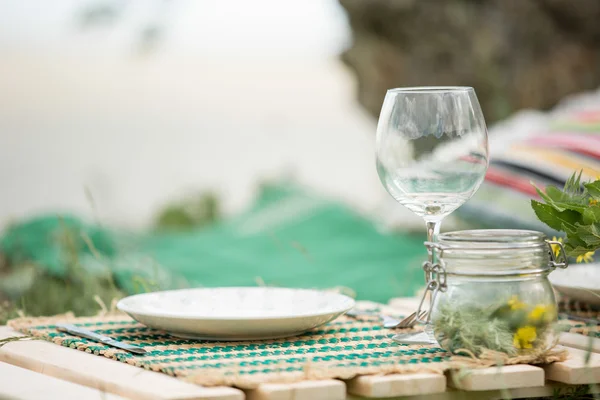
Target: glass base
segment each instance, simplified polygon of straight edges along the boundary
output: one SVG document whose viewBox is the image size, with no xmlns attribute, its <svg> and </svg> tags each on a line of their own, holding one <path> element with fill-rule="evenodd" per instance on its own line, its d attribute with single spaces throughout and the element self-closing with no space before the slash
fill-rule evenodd
<svg viewBox="0 0 600 400">
<path fill-rule="evenodd" d="M 435 345 L 439 345 L 436 339 L 434 338 L 432 333 L 425 331 L 417 332 L 397 334 L 391 338 L 396 342 L 402 344 L 412 344 Z"/>
</svg>

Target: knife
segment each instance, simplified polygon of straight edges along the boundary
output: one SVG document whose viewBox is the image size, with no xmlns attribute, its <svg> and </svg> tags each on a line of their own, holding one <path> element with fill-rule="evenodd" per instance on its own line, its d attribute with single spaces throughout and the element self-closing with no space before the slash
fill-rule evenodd
<svg viewBox="0 0 600 400">
<path fill-rule="evenodd" d="M 568 319 L 576 321 L 585 323 L 589 325 L 600 325 L 600 320 L 591 318 L 586 318 L 566 313 L 559 313 L 559 316 L 564 319 Z"/>
<path fill-rule="evenodd" d="M 146 350 L 140 347 L 118 341 L 110 337 L 70 324 L 56 324 L 56 330 L 67 333 L 101 343 L 136 354 L 145 354 Z"/>
</svg>

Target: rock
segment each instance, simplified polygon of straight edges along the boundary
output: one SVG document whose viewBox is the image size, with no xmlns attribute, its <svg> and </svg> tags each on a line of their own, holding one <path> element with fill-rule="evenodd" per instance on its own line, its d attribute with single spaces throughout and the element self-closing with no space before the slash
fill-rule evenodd
<svg viewBox="0 0 600 400">
<path fill-rule="evenodd" d="M 566 95 L 600 87 L 600 0 L 338 0 L 348 13 L 354 39 L 352 46 L 341 55 L 343 61 L 355 71 L 358 79 L 358 100 L 373 116 L 378 116 L 385 93 L 388 88 L 406 86 L 465 85 L 474 87 L 478 96 L 488 123 L 502 119 L 522 108 L 549 109 Z"/>
</svg>

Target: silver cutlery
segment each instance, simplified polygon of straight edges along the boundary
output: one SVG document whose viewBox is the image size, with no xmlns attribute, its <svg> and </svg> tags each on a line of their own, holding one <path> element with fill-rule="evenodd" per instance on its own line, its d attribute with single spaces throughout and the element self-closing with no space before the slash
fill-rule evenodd
<svg viewBox="0 0 600 400">
<path fill-rule="evenodd" d="M 414 312 L 402 320 L 400 324 L 402 328 L 410 328 L 417 324 L 418 321 L 423 319 L 427 317 L 427 311 L 422 310 L 419 314 L 417 319 L 417 312 Z"/>
<path fill-rule="evenodd" d="M 136 354 L 144 354 L 147 352 L 143 348 L 118 341 L 108 336 L 102 335 L 87 329 L 70 324 L 56 324 L 56 330 L 67 333 L 101 343 Z"/>
<path fill-rule="evenodd" d="M 437 343 L 436 339 L 429 332 L 424 331 L 415 333 L 414 332 L 404 333 L 397 334 L 392 337 L 392 340 L 400 344 L 407 345 L 411 345 L 415 344 L 422 345 L 429 345 Z"/>
<path fill-rule="evenodd" d="M 580 316 L 570 314 L 566 313 L 560 313 L 559 316 L 563 319 L 567 319 L 571 320 L 585 323 L 589 325 L 600 325 L 600 320 L 591 318 L 580 317 Z"/>
</svg>

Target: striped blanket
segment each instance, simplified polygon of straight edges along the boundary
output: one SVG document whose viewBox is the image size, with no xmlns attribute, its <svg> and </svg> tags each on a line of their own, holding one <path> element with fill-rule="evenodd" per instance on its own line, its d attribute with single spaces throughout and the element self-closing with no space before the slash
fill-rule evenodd
<svg viewBox="0 0 600 400">
<path fill-rule="evenodd" d="M 490 165 L 484 182 L 475 196 L 457 211 L 457 216 L 478 228 L 510 228 L 533 229 L 544 231 L 551 235 L 557 234 L 538 221 L 530 206 L 529 200 L 538 196 L 532 183 L 541 188 L 551 184 L 562 188 L 567 178 L 577 171 L 583 171 L 583 180 L 594 180 L 600 177 L 600 91 L 570 99 L 551 112 L 547 113 L 526 111 L 518 114 L 513 118 L 490 129 Z"/>
</svg>

